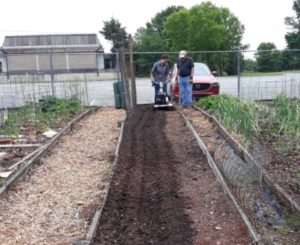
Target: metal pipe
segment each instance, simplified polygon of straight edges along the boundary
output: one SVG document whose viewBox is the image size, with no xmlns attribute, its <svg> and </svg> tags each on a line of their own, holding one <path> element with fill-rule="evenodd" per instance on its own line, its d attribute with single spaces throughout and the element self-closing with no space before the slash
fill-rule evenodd
<svg viewBox="0 0 300 245">
<path fill-rule="evenodd" d="M 237 83 L 238 87 L 238 98 L 240 98 L 240 89 L 241 89 L 240 84 L 241 80 L 240 77 L 240 51 L 238 51 L 237 54 L 237 74 L 238 82 L 237 80 L 238 85 Z"/>
</svg>

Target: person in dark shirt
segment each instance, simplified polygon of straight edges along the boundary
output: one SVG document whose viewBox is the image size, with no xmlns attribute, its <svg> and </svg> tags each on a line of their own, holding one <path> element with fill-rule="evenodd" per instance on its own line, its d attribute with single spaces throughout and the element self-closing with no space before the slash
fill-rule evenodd
<svg viewBox="0 0 300 245">
<path fill-rule="evenodd" d="M 169 80 L 169 69 L 168 62 L 169 58 L 168 55 L 164 55 L 166 54 L 162 55 L 159 61 L 155 62 L 152 68 L 151 73 L 151 78 L 152 86 L 154 86 L 155 92 L 155 97 L 156 97 L 159 91 L 159 86 L 160 88 L 159 82 L 162 82 L 163 84 L 163 92 L 167 94 L 167 83 Z"/>
<path fill-rule="evenodd" d="M 176 81 L 178 84 L 178 77 L 179 79 L 179 87 L 181 102 L 181 106 L 184 107 L 191 106 L 192 104 L 192 89 L 194 70 L 194 63 L 192 59 L 187 56 L 187 52 L 183 50 L 179 52 L 179 59 L 177 62 L 177 70 Z"/>
</svg>

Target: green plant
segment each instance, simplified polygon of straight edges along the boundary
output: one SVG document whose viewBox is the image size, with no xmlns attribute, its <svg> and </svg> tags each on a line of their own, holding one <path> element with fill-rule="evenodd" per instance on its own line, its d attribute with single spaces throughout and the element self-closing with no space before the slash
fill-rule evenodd
<svg viewBox="0 0 300 245">
<path fill-rule="evenodd" d="M 102 170 L 104 175 L 108 176 L 111 172 L 112 168 L 111 164 L 108 163 L 104 165 L 103 170 Z"/>
<path fill-rule="evenodd" d="M 111 153 L 110 153 L 108 157 L 108 161 L 109 163 L 113 163 L 113 162 L 115 158 L 115 153 L 113 152 Z"/>
<path fill-rule="evenodd" d="M 280 234 L 283 235 L 287 235 L 289 233 L 290 229 L 288 227 L 284 226 L 279 226 L 281 227 L 276 227 L 276 231 Z"/>
<path fill-rule="evenodd" d="M 228 95 L 221 95 L 219 96 L 215 96 L 207 97 L 199 101 L 197 105 L 212 113 L 228 128 L 240 134 L 248 139 L 250 138 L 252 134 L 259 135 L 263 133 L 265 137 L 270 138 L 278 143 L 279 149 L 286 150 L 299 144 L 300 134 L 300 100 L 291 99 L 284 95 L 277 96 L 273 101 L 270 106 L 263 106 L 257 103 L 244 101 Z"/>
<path fill-rule="evenodd" d="M 292 100 L 288 98 L 288 97 L 284 95 L 279 95 L 281 96 L 276 97 L 272 104 L 271 105 L 271 115 L 272 125 L 278 128 L 278 134 L 284 133 L 287 134 L 292 134 L 298 137 L 299 139 L 300 135 L 300 101 L 298 100 Z"/>
<path fill-rule="evenodd" d="M 300 218 L 298 214 L 294 213 L 289 215 L 285 218 L 285 220 L 286 224 L 293 229 L 299 229 L 300 227 Z"/>
<path fill-rule="evenodd" d="M 220 96 L 215 96 L 207 97 L 202 100 L 198 101 L 198 106 L 208 110 L 216 115 L 216 116 L 224 125 L 237 133 L 241 134 L 248 138 L 250 137 L 252 133 L 259 134 L 260 130 L 258 123 L 258 116 L 257 112 L 262 109 L 256 104 L 248 102 L 243 101 L 231 96 L 225 95 Z"/>
<path fill-rule="evenodd" d="M 38 129 L 44 130 L 50 127 L 55 127 L 61 120 L 65 120 L 71 117 L 82 110 L 82 106 L 80 100 L 76 98 L 64 99 L 60 99 L 52 96 L 48 96 L 43 98 L 38 102 L 34 103 L 29 103 L 18 109 L 8 112 L 8 117 L 6 121 L 0 128 L 0 135 L 7 135 L 16 136 L 20 134 L 20 129 L 24 124 L 29 123 L 33 123 Z"/>
<path fill-rule="evenodd" d="M 0 180 L 0 187 L 4 185 L 5 184 L 5 180 L 1 179 Z"/>
</svg>

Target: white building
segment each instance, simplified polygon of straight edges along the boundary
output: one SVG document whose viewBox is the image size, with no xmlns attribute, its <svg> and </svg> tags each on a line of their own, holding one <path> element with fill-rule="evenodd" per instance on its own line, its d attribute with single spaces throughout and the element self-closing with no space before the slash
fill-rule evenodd
<svg viewBox="0 0 300 245">
<path fill-rule="evenodd" d="M 64 35 L 41 35 L 19 36 L 6 36 L 0 52 L 0 72 L 10 75 L 37 74 L 51 74 L 76 73 L 86 73 L 90 72 L 97 73 L 105 68 L 104 65 L 104 57 L 103 48 L 96 34 L 68 34 Z"/>
</svg>

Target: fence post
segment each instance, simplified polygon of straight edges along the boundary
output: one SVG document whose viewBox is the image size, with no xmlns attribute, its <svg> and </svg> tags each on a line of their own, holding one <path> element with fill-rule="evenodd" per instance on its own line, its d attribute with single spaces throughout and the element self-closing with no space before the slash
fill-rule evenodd
<svg viewBox="0 0 300 245">
<path fill-rule="evenodd" d="M 129 37 L 129 48 L 130 64 L 131 82 L 131 86 L 132 102 L 133 112 L 137 104 L 136 89 L 135 71 L 134 66 L 133 55 L 132 38 L 130 34 Z"/>
<path fill-rule="evenodd" d="M 97 52 L 96 53 L 96 74 L 98 78 L 99 76 L 99 64 L 98 60 L 99 56 Z M 103 55 L 103 60 L 104 58 L 104 53 Z"/>
<path fill-rule="evenodd" d="M 86 94 L 87 106 L 91 105 L 90 104 L 89 101 L 88 86 L 85 72 L 84 75 L 85 86 Z"/>
<path fill-rule="evenodd" d="M 120 81 L 120 68 L 119 59 L 119 55 L 120 54 L 116 53 L 116 69 L 117 77 L 117 81 Z"/>
<path fill-rule="evenodd" d="M 53 66 L 53 62 L 52 51 L 50 54 L 50 68 L 51 78 L 51 82 L 52 96 L 55 96 L 54 81 L 54 77 Z"/>
<path fill-rule="evenodd" d="M 7 73 L 6 71 L 7 75 L 6 73 L 7 77 L 7 81 L 8 80 L 10 79 L 9 72 L 8 58 L 8 57 L 7 53 L 5 56 L 6 65 L 6 69 Z"/>
<path fill-rule="evenodd" d="M 241 89 L 241 85 L 240 87 L 241 83 L 240 85 L 241 80 L 240 69 L 240 52 L 238 49 L 237 54 L 237 75 L 238 79 L 237 83 L 239 84 L 237 84 L 238 90 L 238 98 L 240 98 L 241 94 L 240 95 Z"/>
<path fill-rule="evenodd" d="M 119 51 L 119 61 L 120 65 L 121 75 L 123 82 L 124 86 L 124 90 L 126 105 L 126 112 L 128 117 L 131 117 L 132 113 L 131 101 L 129 91 L 129 82 L 127 78 L 126 67 L 124 51 L 124 48 L 120 48 Z"/>
</svg>

